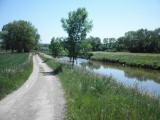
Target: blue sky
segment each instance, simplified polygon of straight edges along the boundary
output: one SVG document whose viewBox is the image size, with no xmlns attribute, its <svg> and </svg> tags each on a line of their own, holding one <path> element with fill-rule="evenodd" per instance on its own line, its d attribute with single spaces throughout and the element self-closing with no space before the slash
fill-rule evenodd
<svg viewBox="0 0 160 120">
<path fill-rule="evenodd" d="M 140 28 L 146 28 L 150 30 L 160 27 L 160 0 L 0 0 L 0 29 L 4 25 L 14 20 L 26 20 L 31 22 L 38 30 L 41 36 L 42 43 L 49 43 L 51 38 L 54 36 L 55 37 L 67 36 L 63 29 L 60 21 L 62 17 L 66 18 L 69 11 L 75 10 L 80 7 L 85 7 L 89 13 L 89 17 L 93 22 L 93 29 L 88 35 L 97 36 L 103 39 L 105 37 L 118 37 L 122 36 L 126 32 L 132 30 L 136 30 Z"/>
</svg>

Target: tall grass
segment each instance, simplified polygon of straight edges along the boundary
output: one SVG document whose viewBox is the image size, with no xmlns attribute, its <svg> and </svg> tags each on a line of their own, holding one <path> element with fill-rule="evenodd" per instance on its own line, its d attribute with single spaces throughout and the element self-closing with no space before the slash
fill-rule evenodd
<svg viewBox="0 0 160 120">
<path fill-rule="evenodd" d="M 160 54 L 156 54 L 142 53 L 135 53 L 119 52 L 93 52 L 93 56 L 90 58 L 93 60 L 101 61 L 106 62 L 112 62 L 124 64 L 131 66 L 141 67 L 145 68 L 156 69 L 160 69 Z"/>
<path fill-rule="evenodd" d="M 110 77 L 104 77 L 98 76 L 84 69 L 75 67 L 71 69 L 70 66 L 66 65 L 62 65 L 58 62 L 53 60 L 49 60 L 48 59 L 47 64 L 54 69 L 55 69 L 60 66 L 62 66 L 62 70 L 58 75 L 62 83 L 63 87 L 64 88 L 67 101 L 67 108 L 66 119 L 69 120 L 156 120 L 160 119 L 160 99 L 150 97 L 146 95 L 140 93 L 135 89 L 131 89 L 127 88 L 122 85 L 119 84 L 114 80 Z M 43 59 L 45 59 L 44 56 Z"/>
<path fill-rule="evenodd" d="M 16 89 L 26 81 L 32 71 L 32 56 L 29 55 L 29 53 L 16 53 L 12 54 L 8 53 L 4 54 L 0 54 L 0 99 L 11 92 Z"/>
</svg>

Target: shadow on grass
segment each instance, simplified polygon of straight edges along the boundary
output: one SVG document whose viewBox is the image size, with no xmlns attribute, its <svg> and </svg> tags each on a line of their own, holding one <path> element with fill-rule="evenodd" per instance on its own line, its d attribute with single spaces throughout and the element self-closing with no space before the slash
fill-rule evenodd
<svg viewBox="0 0 160 120">
<path fill-rule="evenodd" d="M 62 73 L 62 65 L 59 65 L 58 67 L 54 69 L 53 74 L 56 75 L 60 73 L 61 71 Z"/>
<path fill-rule="evenodd" d="M 50 60 L 52 60 L 48 58 L 44 60 L 43 63 L 46 63 Z"/>
</svg>

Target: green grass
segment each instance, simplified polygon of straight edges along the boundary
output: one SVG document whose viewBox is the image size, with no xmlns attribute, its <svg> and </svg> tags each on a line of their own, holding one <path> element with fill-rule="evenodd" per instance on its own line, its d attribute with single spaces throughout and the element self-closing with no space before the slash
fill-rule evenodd
<svg viewBox="0 0 160 120">
<path fill-rule="evenodd" d="M 0 99 L 1 99 L 14 90 L 15 90 L 23 84 L 28 78 L 32 71 L 32 59 L 31 55 L 29 58 L 29 53 L 16 53 L 12 54 L 8 53 L 2 53 L 4 54 L 0 54 Z"/>
<path fill-rule="evenodd" d="M 92 55 L 91 60 L 94 60 L 106 62 L 112 62 L 124 64 L 131 66 L 141 67 L 145 68 L 156 69 L 160 69 L 160 54 L 156 54 L 142 53 L 135 53 L 119 52 L 93 52 L 93 57 Z"/>
<path fill-rule="evenodd" d="M 69 120 L 156 120 L 160 119 L 160 100 L 155 98 L 150 97 L 146 95 L 140 93 L 135 89 L 130 89 L 123 86 L 124 85 L 117 84 L 117 82 L 111 78 L 101 77 L 102 76 L 97 76 L 94 74 L 85 70 L 85 69 L 75 67 L 72 69 L 67 65 L 62 65 L 59 63 L 53 60 L 49 60 L 46 62 L 51 68 L 55 69 L 60 66 L 63 66 L 61 71 L 58 75 L 60 79 L 64 89 L 67 102 L 67 106 L 66 119 Z M 45 59 L 44 56 L 43 59 Z"/>
</svg>

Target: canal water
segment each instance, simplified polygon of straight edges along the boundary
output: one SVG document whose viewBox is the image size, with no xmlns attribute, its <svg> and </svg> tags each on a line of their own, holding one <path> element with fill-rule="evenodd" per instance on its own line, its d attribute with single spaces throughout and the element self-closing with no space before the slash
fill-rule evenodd
<svg viewBox="0 0 160 120">
<path fill-rule="evenodd" d="M 117 80 L 117 82 L 121 83 L 127 86 L 128 87 L 135 87 L 141 91 L 142 92 L 146 92 L 149 94 L 153 95 L 160 96 L 160 71 L 154 70 L 145 69 L 133 67 L 128 67 L 123 65 L 115 64 L 105 63 L 94 61 L 92 61 L 84 59 L 78 58 L 76 62 L 77 65 L 83 67 L 84 67 L 89 70 L 104 76 L 110 76 L 116 80 Z M 60 58 L 60 60 L 64 61 L 68 61 L 70 60 L 66 57 L 62 57 L 64 58 Z"/>
</svg>

